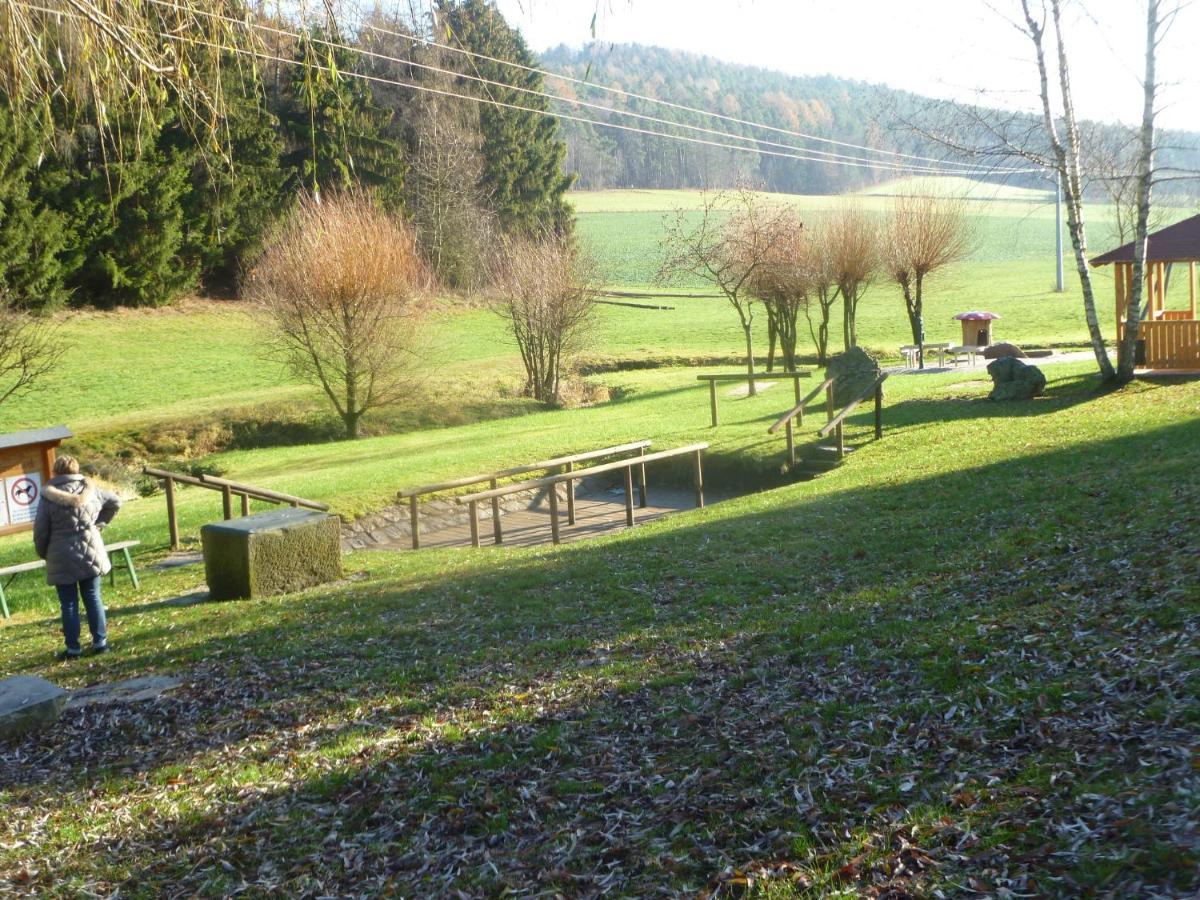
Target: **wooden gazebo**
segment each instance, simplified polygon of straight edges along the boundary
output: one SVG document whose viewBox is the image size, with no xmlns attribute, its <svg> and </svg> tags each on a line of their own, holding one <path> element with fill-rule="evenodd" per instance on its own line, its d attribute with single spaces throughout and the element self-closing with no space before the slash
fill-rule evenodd
<svg viewBox="0 0 1200 900">
<path fill-rule="evenodd" d="M 1138 365 L 1149 369 L 1200 370 L 1200 319 L 1197 314 L 1197 264 L 1200 260 L 1200 214 L 1150 234 L 1145 265 L 1144 310 L 1138 331 L 1140 347 Z M 1093 259 L 1092 266 L 1113 264 L 1115 268 L 1116 322 L 1119 339 L 1123 336 L 1133 284 L 1134 244 L 1131 242 Z M 1187 267 L 1189 309 L 1166 309 L 1167 289 L 1177 266 Z"/>
</svg>

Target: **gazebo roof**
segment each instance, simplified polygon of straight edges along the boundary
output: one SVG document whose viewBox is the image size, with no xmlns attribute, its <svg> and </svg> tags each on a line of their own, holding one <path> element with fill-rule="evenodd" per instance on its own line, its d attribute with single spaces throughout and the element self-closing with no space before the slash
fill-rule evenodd
<svg viewBox="0 0 1200 900">
<path fill-rule="evenodd" d="M 1200 214 L 1149 234 L 1146 261 L 1151 262 L 1181 262 L 1200 261 Z M 1132 263 L 1134 259 L 1134 243 L 1130 242 L 1091 260 L 1093 266 L 1122 262 Z"/>
</svg>

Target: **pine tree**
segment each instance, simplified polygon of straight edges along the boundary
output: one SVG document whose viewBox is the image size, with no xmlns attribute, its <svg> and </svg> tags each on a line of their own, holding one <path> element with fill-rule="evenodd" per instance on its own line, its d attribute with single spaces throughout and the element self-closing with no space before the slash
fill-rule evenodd
<svg viewBox="0 0 1200 900">
<path fill-rule="evenodd" d="M 183 255 L 199 269 L 202 281 L 207 289 L 226 290 L 234 285 L 242 265 L 260 250 L 264 234 L 286 206 L 284 187 L 287 175 L 281 164 L 283 145 L 279 132 L 279 121 L 246 83 L 231 74 L 226 83 L 223 153 L 195 159 L 190 179 L 190 189 L 182 196 L 186 234 Z M 185 153 L 193 140 L 183 129 L 174 128 L 165 137 L 170 147 Z"/>
<path fill-rule="evenodd" d="M 392 113 L 375 105 L 368 83 L 340 73 L 352 70 L 356 60 L 350 52 L 321 45 L 322 32 L 315 31 L 312 40 L 303 41 L 297 51 L 297 58 L 306 64 L 296 67 L 289 85 L 289 94 L 282 103 L 281 119 L 289 146 L 283 160 L 295 189 L 314 192 L 348 188 L 357 183 L 365 185 L 390 209 L 400 207 L 406 166 L 404 148 L 387 133 Z"/>
<path fill-rule="evenodd" d="M 66 298 L 63 267 L 57 256 L 67 240 L 64 216 L 39 202 L 35 192 L 43 161 L 42 136 L 34 126 L 15 117 L 6 105 L 0 105 L 0 293 L 9 304 L 29 309 L 48 309 L 60 305 Z"/>
<path fill-rule="evenodd" d="M 532 235 L 547 231 L 565 233 L 571 229 L 573 212 L 564 196 L 573 181 L 563 170 L 567 147 L 559 138 L 556 119 L 533 110 L 548 111 L 548 100 L 512 88 L 544 91 L 544 80 L 540 74 L 473 57 L 463 57 L 457 64 L 464 74 L 488 79 L 512 87 L 499 87 L 463 79 L 460 86 L 479 96 L 503 103 L 526 107 L 529 111 L 484 104 L 480 112 L 485 189 L 505 229 Z M 438 0 L 436 20 L 455 44 L 468 51 L 533 67 L 538 63 L 519 33 L 510 27 L 498 11 L 484 0 Z"/>
<path fill-rule="evenodd" d="M 166 305 L 198 281 L 199 263 L 185 257 L 184 201 L 191 189 L 191 176 L 196 154 L 172 147 L 157 127 L 142 124 L 141 153 L 119 155 L 91 130 L 75 135 L 77 148 L 49 202 L 63 213 L 70 225 L 70 238 L 60 258 L 68 274 L 67 285 L 74 289 L 72 302 L 102 307 Z M 130 141 L 131 126 L 122 133 Z"/>
</svg>

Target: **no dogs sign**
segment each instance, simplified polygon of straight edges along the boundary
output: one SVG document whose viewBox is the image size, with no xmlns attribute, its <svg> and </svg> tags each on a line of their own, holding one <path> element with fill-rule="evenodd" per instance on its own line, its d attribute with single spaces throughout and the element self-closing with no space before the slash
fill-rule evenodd
<svg viewBox="0 0 1200 900">
<path fill-rule="evenodd" d="M 4 491 L 4 503 L 0 510 L 0 526 L 26 524 L 34 520 L 41 494 L 41 475 L 37 473 L 27 473 L 3 479 Z"/>
</svg>

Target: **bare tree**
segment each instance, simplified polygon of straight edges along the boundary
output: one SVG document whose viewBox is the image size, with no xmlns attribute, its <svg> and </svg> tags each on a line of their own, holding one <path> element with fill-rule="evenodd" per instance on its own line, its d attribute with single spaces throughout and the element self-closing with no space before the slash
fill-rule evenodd
<svg viewBox="0 0 1200 900">
<path fill-rule="evenodd" d="M 34 389 L 39 381 L 53 369 L 59 360 L 63 347 L 56 329 L 49 320 L 16 310 L 7 298 L 0 294 L 0 403 Z"/>
<path fill-rule="evenodd" d="M 816 348 L 819 366 L 827 364 L 829 357 L 829 339 L 833 308 L 841 296 L 830 243 L 830 234 L 827 221 L 823 220 L 814 223 L 810 230 L 804 259 L 811 302 L 805 304 L 804 309 L 811 337 Z"/>
<path fill-rule="evenodd" d="M 663 244 L 663 260 L 659 275 L 661 281 L 670 281 L 685 276 L 700 278 L 718 289 L 738 315 L 745 341 L 750 396 L 755 395 L 753 341 L 753 324 L 757 299 L 751 289 L 752 279 L 765 258 L 787 233 L 787 229 L 779 226 L 779 221 L 787 212 L 780 207 L 765 204 L 756 192 L 745 187 L 735 191 L 704 195 L 698 222 L 693 225 L 688 211 L 677 210 L 674 224 L 669 226 Z"/>
<path fill-rule="evenodd" d="M 1137 185 L 1136 167 L 1139 150 L 1139 134 L 1137 129 L 1119 127 L 1111 124 L 1081 123 L 1082 168 L 1088 196 L 1106 198 L 1113 215 L 1111 238 L 1117 246 L 1133 241 L 1137 214 Z M 1159 228 L 1166 219 L 1167 210 L 1159 205 L 1151 208 L 1150 228 Z"/>
<path fill-rule="evenodd" d="M 419 298 L 428 278 L 411 228 L 379 207 L 366 192 L 356 189 L 317 200 L 305 196 L 253 268 L 247 283 L 247 295 L 265 308 L 276 335 L 271 349 L 281 356 L 298 376 L 320 387 L 343 421 L 347 438 L 358 438 L 361 417 L 371 409 L 397 402 L 407 391 L 418 352 Z"/>
<path fill-rule="evenodd" d="M 926 281 L 931 275 L 966 256 L 971 248 L 971 234 L 966 217 L 966 203 L 963 199 L 940 197 L 931 192 L 923 191 L 918 195 L 897 196 L 893 201 L 882 252 L 883 268 L 902 291 L 914 344 L 923 345 L 923 295 Z"/>
<path fill-rule="evenodd" d="M 526 373 L 526 392 L 540 402 L 559 403 L 564 367 L 585 341 L 594 318 L 597 277 L 593 262 L 564 237 L 548 236 L 538 241 L 515 237 L 506 241 L 493 278 L 499 296 L 494 309 L 507 322 L 520 352 Z"/>
<path fill-rule="evenodd" d="M 415 126 L 415 147 L 406 184 L 409 211 L 425 256 L 442 282 L 450 286 L 470 289 L 479 287 L 487 275 L 497 227 L 481 187 L 483 168 L 478 133 L 464 121 L 466 111 L 447 98 L 435 96 L 420 103 Z"/>
<path fill-rule="evenodd" d="M 749 279 L 749 291 L 761 301 L 768 315 L 770 327 L 771 350 L 768 357 L 768 371 L 773 361 L 775 341 L 779 343 L 784 371 L 795 371 L 797 367 L 798 317 L 802 309 L 807 315 L 810 296 L 807 237 L 801 217 L 797 211 L 788 209 L 771 224 L 781 232 L 772 238 L 760 264 Z"/>
<path fill-rule="evenodd" d="M 879 223 L 857 204 L 851 203 L 837 207 L 822 223 L 823 238 L 821 242 L 843 303 L 843 328 L 844 350 L 857 345 L 856 325 L 858 304 L 862 296 L 881 271 Z"/>
</svg>

